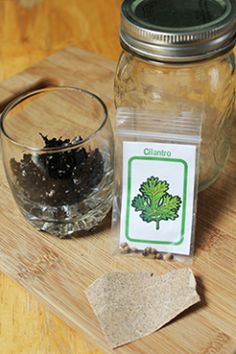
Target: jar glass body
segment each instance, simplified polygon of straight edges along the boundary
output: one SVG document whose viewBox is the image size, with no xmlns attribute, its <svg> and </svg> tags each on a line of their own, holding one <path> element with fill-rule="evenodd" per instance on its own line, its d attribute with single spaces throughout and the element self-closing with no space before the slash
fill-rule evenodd
<svg viewBox="0 0 236 354">
<path fill-rule="evenodd" d="M 230 133 L 233 117 L 232 113 L 234 108 L 235 92 L 233 76 L 235 71 L 235 59 L 233 50 L 223 55 L 216 58 L 198 62 L 173 64 L 153 61 L 139 57 L 124 50 L 118 63 L 115 81 L 115 103 L 116 107 L 131 107 L 142 110 L 148 110 L 162 112 L 167 116 L 181 116 L 181 114 L 188 114 L 190 119 L 198 113 L 203 118 L 202 133 L 202 139 L 200 155 L 200 165 L 199 188 L 201 191 L 214 182 L 226 163 L 230 147 Z"/>
</svg>

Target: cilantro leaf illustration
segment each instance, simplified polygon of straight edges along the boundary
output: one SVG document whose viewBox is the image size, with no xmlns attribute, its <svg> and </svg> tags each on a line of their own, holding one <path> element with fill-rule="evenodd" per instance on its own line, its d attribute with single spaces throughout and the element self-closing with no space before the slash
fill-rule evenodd
<svg viewBox="0 0 236 354">
<path fill-rule="evenodd" d="M 140 217 L 141 217 L 143 221 L 148 223 L 152 222 L 156 222 L 156 229 L 158 230 L 160 226 L 160 221 L 174 220 L 179 217 L 178 213 L 181 203 L 181 198 L 178 196 L 173 196 L 167 193 L 169 188 L 169 184 L 165 181 L 160 181 L 158 177 L 152 177 L 148 178 L 146 182 L 142 183 L 142 184 L 139 190 L 141 193 L 134 197 L 132 203 L 132 207 L 134 207 L 137 212 L 141 211 Z"/>
</svg>

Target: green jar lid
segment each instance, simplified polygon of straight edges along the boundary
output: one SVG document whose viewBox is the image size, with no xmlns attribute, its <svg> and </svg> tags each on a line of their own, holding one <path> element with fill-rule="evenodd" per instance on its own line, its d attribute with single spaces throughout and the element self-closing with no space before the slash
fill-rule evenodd
<svg viewBox="0 0 236 354">
<path fill-rule="evenodd" d="M 213 57 L 232 49 L 236 42 L 236 0 L 124 0 L 121 12 L 121 25 L 120 36 L 122 46 L 128 50 L 135 53 L 140 56 L 156 60 L 175 62 L 195 61 Z"/>
</svg>

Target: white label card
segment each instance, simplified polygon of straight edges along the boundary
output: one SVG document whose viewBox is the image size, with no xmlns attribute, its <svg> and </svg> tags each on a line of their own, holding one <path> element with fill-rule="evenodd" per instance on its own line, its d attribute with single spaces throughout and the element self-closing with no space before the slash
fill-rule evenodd
<svg viewBox="0 0 236 354">
<path fill-rule="evenodd" d="M 151 143 L 141 142 L 123 142 L 123 176 L 120 239 L 120 243 L 127 242 L 130 247 L 135 247 L 142 251 L 147 247 L 153 247 L 162 252 L 168 252 L 185 255 L 189 255 L 190 251 L 193 223 L 196 158 L 196 147 L 191 145 Z"/>
</svg>

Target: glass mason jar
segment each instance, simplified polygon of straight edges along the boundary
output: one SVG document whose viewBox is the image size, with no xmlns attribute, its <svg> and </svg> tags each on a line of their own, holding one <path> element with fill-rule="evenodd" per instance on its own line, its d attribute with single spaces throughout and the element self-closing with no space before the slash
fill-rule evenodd
<svg viewBox="0 0 236 354">
<path fill-rule="evenodd" d="M 235 94 L 233 77 L 235 70 L 235 60 L 233 49 L 236 39 L 236 4 L 234 0 L 204 0 L 200 1 L 192 0 L 124 0 L 121 13 L 122 18 L 120 36 L 123 51 L 118 64 L 115 82 L 115 101 L 116 107 L 130 107 L 142 110 L 151 110 L 178 117 L 182 114 L 189 114 L 190 119 L 198 113 L 202 118 L 202 139 L 200 157 L 200 170 L 199 189 L 203 190 L 215 181 L 226 162 L 230 147 L 230 130 L 232 125 Z"/>
</svg>

